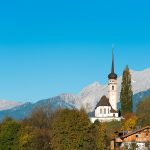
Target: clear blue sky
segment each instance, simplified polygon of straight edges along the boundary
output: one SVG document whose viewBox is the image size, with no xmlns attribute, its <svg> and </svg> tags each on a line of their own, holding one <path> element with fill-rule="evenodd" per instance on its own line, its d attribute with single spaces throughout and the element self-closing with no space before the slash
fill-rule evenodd
<svg viewBox="0 0 150 150">
<path fill-rule="evenodd" d="M 19 101 L 35 101 L 57 95 L 61 93 L 78 93 L 82 88 L 95 81 L 98 81 L 104 85 L 107 81 L 107 74 L 109 73 L 111 64 L 111 56 L 112 44 L 115 44 L 115 55 L 116 73 L 120 76 L 127 63 L 131 69 L 138 70 L 142 70 L 150 67 L 150 2 L 148 1 L 114 0 L 116 1 L 108 0 L 103 1 L 101 0 L 78 0 L 74 1 L 68 0 L 40 0 L 23 0 L 13 1 L 7 0 L 0 2 L 0 99 L 14 100 Z"/>
</svg>

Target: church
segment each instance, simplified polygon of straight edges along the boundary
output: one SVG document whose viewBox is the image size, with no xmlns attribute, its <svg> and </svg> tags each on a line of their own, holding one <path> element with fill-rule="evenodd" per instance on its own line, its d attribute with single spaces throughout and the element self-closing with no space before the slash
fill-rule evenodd
<svg viewBox="0 0 150 150">
<path fill-rule="evenodd" d="M 90 118 L 91 122 L 93 123 L 97 120 L 99 120 L 101 122 L 107 122 L 115 120 L 120 121 L 122 119 L 119 115 L 117 108 L 117 74 L 115 73 L 114 66 L 114 54 L 112 54 L 112 65 L 111 72 L 108 76 L 108 96 L 109 94 L 108 99 L 105 95 L 101 97 L 100 101 L 97 104 L 95 108 L 94 114 L 95 116 Z"/>
</svg>

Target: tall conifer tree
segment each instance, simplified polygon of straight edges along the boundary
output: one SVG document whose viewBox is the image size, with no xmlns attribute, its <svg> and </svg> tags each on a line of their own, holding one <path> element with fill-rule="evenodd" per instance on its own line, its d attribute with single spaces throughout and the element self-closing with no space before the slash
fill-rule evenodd
<svg viewBox="0 0 150 150">
<path fill-rule="evenodd" d="M 126 113 L 131 113 L 132 111 L 132 97 L 133 95 L 131 81 L 131 75 L 129 69 L 129 68 L 127 65 L 126 68 L 123 73 L 122 80 L 121 92 L 120 96 L 121 106 L 121 112 L 124 116 Z"/>
</svg>

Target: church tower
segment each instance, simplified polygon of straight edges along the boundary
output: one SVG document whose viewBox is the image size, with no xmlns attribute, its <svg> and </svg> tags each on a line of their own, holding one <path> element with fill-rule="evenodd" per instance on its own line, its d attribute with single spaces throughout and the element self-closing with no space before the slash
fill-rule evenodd
<svg viewBox="0 0 150 150">
<path fill-rule="evenodd" d="M 114 110 L 117 110 L 117 75 L 114 70 L 114 54 L 112 51 L 112 65 L 111 72 L 108 76 L 108 81 L 109 79 L 108 83 L 109 91 L 108 89 L 109 95 L 109 101 L 111 105 Z"/>
<path fill-rule="evenodd" d="M 97 104 L 95 108 L 95 110 L 93 116 L 90 117 L 91 122 L 93 123 L 97 120 L 99 120 L 101 122 L 109 122 L 114 120 L 121 121 L 122 117 L 120 117 L 118 112 L 117 109 L 117 92 L 118 94 L 117 89 L 117 74 L 115 73 L 114 62 L 114 54 L 112 51 L 112 65 L 111 72 L 108 76 L 108 93 L 109 97 L 107 98 L 105 95 L 101 97 L 99 102 Z"/>
</svg>

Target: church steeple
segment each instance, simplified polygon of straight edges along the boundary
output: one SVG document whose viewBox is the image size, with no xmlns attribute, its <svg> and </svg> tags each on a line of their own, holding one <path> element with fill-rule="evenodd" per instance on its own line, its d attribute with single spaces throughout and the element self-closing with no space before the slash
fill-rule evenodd
<svg viewBox="0 0 150 150">
<path fill-rule="evenodd" d="M 117 75 L 114 70 L 114 53 L 112 49 L 112 65 L 111 72 L 108 76 L 109 79 L 117 79 Z"/>
<path fill-rule="evenodd" d="M 112 66 L 111 73 L 114 73 L 114 51 L 112 49 Z"/>
<path fill-rule="evenodd" d="M 109 89 L 109 101 L 111 105 L 114 110 L 117 110 L 117 74 L 115 73 L 114 60 L 114 53 L 112 50 L 112 61 L 111 72 L 108 76 L 109 82 L 108 81 Z"/>
</svg>

